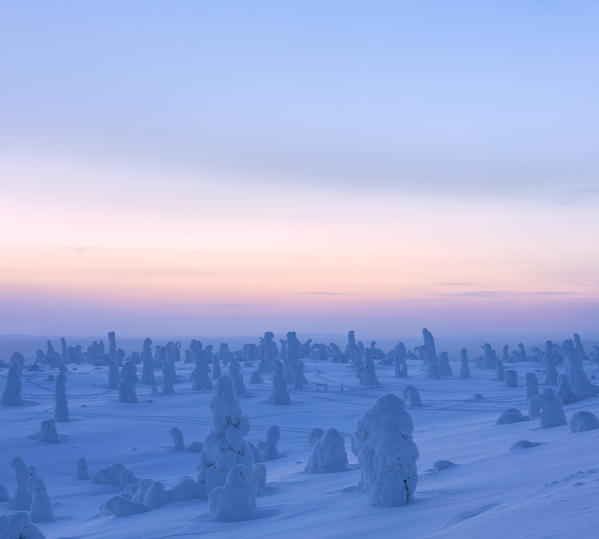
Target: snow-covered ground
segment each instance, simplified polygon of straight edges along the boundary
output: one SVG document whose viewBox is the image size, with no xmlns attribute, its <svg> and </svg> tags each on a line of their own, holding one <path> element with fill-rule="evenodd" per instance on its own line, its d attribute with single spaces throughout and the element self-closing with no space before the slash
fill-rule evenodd
<svg viewBox="0 0 599 539">
<path fill-rule="evenodd" d="M 203 442 L 213 419 L 208 405 L 213 393 L 191 391 L 191 364 L 177 363 L 179 379 L 173 395 L 154 394 L 148 386 L 137 385 L 139 403 L 118 403 L 118 391 L 106 389 L 107 367 L 69 366 L 67 381 L 71 422 L 58 424 L 58 433 L 67 439 L 61 444 L 45 444 L 28 436 L 39 430 L 41 420 L 54 417 L 54 382 L 48 380 L 49 368 L 39 372 L 23 371 L 23 393 L 26 406 L 0 406 L 0 482 L 12 493 L 14 480 L 9 461 L 18 455 L 35 468 L 46 484 L 56 517 L 54 522 L 38 524 L 46 537 L 127 538 L 195 537 L 209 534 L 213 537 L 418 537 L 469 538 L 598 537 L 599 513 L 595 505 L 599 490 L 599 430 L 573 434 L 567 425 L 540 431 L 538 419 L 505 425 L 494 424 L 501 412 L 515 406 L 527 414 L 524 378 L 527 372 L 536 372 L 542 387 L 544 365 L 529 362 L 508 364 L 518 372 L 520 386 L 514 389 L 494 380 L 496 372 L 472 367 L 472 379 L 428 380 L 422 362 L 408 361 L 409 378 L 394 378 L 392 366 L 376 365 L 380 388 L 361 387 L 350 365 L 305 360 L 307 384 L 303 390 L 290 389 L 291 405 L 270 405 L 271 377 L 265 374 L 261 385 L 248 383 L 254 368 L 241 367 L 249 394 L 239 400 L 252 425 L 247 440 L 257 446 L 272 425 L 280 426 L 279 459 L 265 462 L 269 483 L 257 498 L 259 519 L 239 522 L 217 522 L 209 515 L 207 499 L 178 502 L 141 514 L 118 518 L 100 514 L 100 506 L 123 489 L 115 486 L 93 484 L 74 477 L 77 458 L 86 456 L 91 474 L 114 463 L 122 463 L 138 477 L 164 481 L 171 488 L 182 475 L 196 476 L 199 453 L 173 450 L 169 429 L 177 426 L 183 433 L 186 445 L 195 440 Z M 409 410 L 415 426 L 414 439 L 421 455 L 418 461 L 419 482 L 413 501 L 401 507 L 370 507 L 367 495 L 355 489 L 360 477 L 356 457 L 351 451 L 351 436 L 359 419 L 377 398 L 390 392 L 401 396 L 406 383 L 419 389 L 424 407 Z M 313 450 L 308 438 L 313 427 L 336 428 L 346 440 L 350 470 L 338 473 L 310 474 L 303 471 Z M 598 396 L 565 406 L 568 420 L 577 409 L 599 414 Z M 441 459 L 453 461 L 458 466 L 435 472 L 432 464 Z M 509 449 L 519 439 L 541 444 L 527 449 Z M 0 503 L 0 514 L 12 514 L 5 501 Z M 0 391 L 6 382 L 6 369 L 0 370 Z M 162 370 L 156 370 L 159 393 Z M 484 395 L 483 401 L 472 398 L 475 392 Z M 459 371 L 459 363 L 452 362 L 454 372 Z"/>
</svg>

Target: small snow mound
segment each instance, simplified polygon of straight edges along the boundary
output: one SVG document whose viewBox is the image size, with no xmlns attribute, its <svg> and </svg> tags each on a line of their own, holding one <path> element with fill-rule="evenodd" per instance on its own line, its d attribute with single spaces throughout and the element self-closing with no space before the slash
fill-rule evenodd
<svg viewBox="0 0 599 539">
<path fill-rule="evenodd" d="M 528 420 L 528 417 L 523 415 L 518 409 L 514 408 L 509 408 L 503 412 L 497 420 L 495 424 L 509 424 Z"/>
<path fill-rule="evenodd" d="M 526 440 L 520 440 L 515 442 L 514 442 L 510 448 L 512 450 L 525 449 L 535 447 L 541 444 L 539 443 L 541 442 L 533 442 Z"/>
<path fill-rule="evenodd" d="M 433 469 L 436 471 L 441 471 L 457 466 L 456 464 L 448 460 L 437 460 L 433 465 Z"/>
<path fill-rule="evenodd" d="M 577 412 L 571 417 L 569 425 L 572 433 L 582 432 L 590 430 L 599 429 L 599 419 L 593 413 L 586 411 L 582 410 Z"/>
</svg>

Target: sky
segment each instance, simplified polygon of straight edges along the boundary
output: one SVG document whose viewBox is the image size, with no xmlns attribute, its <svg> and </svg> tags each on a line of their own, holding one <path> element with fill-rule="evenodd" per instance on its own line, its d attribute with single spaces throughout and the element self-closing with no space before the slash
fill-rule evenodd
<svg viewBox="0 0 599 539">
<path fill-rule="evenodd" d="M 0 334 L 92 335 L 114 329 L 125 335 L 254 335 L 267 330 L 340 333 L 352 328 L 376 336 L 416 335 L 423 326 L 442 334 L 536 334 L 565 336 L 575 330 L 599 339 L 599 97 L 599 3 L 582 1 L 356 2 L 27 1 L 3 2 L 0 35 Z"/>
</svg>

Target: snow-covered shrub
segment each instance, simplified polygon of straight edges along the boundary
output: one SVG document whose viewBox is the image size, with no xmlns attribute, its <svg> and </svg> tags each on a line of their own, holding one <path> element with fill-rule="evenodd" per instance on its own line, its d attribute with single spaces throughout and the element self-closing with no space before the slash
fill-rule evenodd
<svg viewBox="0 0 599 539">
<path fill-rule="evenodd" d="M 506 386 L 514 388 L 514 387 L 518 387 L 518 380 L 517 373 L 514 369 L 509 369 L 505 371 L 505 378 Z"/>
<path fill-rule="evenodd" d="M 599 420 L 596 415 L 590 412 L 581 410 L 572 415 L 571 419 L 569 424 L 571 432 L 575 433 L 580 432 L 591 430 L 599 429 Z"/>
<path fill-rule="evenodd" d="M 22 367 L 24 363 L 24 356 L 17 352 L 16 352 L 11 355 L 5 388 L 2 397 L 2 405 L 19 406 L 23 404 L 21 393 L 22 384 L 21 381 Z"/>
<path fill-rule="evenodd" d="M 60 422 L 69 422 L 69 414 L 68 401 L 66 393 L 66 377 L 64 373 L 59 373 L 56 378 L 55 389 L 55 421 Z"/>
<path fill-rule="evenodd" d="M 250 383 L 253 384 L 259 384 L 263 383 L 263 379 L 259 371 L 253 371 L 250 377 Z"/>
<path fill-rule="evenodd" d="M 104 505 L 103 509 L 118 517 L 133 515 L 149 511 L 148 507 L 140 503 L 134 501 L 122 495 L 112 496 Z"/>
<path fill-rule="evenodd" d="M 509 424 L 524 421 L 526 421 L 528 418 L 521 413 L 518 409 L 514 408 L 510 408 L 501 413 L 495 424 Z"/>
<path fill-rule="evenodd" d="M 283 372 L 283 365 L 279 360 L 275 360 L 272 365 L 273 373 L 272 384 L 273 382 L 273 387 L 269 402 L 273 404 L 290 404 L 290 399 L 285 378 Z"/>
<path fill-rule="evenodd" d="M 31 522 L 29 514 L 25 512 L 20 512 L 7 516 L 0 516 L 0 537 L 8 539 L 44 539 L 45 537 L 41 531 Z"/>
<path fill-rule="evenodd" d="M 361 474 L 361 488 L 368 492 L 370 504 L 377 506 L 396 506 L 405 504 L 413 498 L 418 480 L 416 462 L 419 456 L 418 450 L 412 438 L 413 424 L 402 400 L 393 394 L 387 394 L 376 401 L 358 423 L 352 439 L 352 450 L 358 457 Z"/>
<path fill-rule="evenodd" d="M 237 464 L 231 468 L 227 475 L 224 485 L 217 487 L 210 491 L 208 495 L 209 501 L 209 510 L 212 516 L 218 520 L 225 521 L 236 521 L 247 520 L 255 518 L 257 513 L 256 504 L 257 485 L 253 477 L 251 468 L 242 464 Z"/>
<path fill-rule="evenodd" d="M 403 391 L 403 395 L 404 399 L 408 402 L 409 407 L 414 408 L 418 407 L 422 407 L 421 397 L 417 388 L 409 384 L 404 387 Z"/>
<path fill-rule="evenodd" d="M 8 509 L 15 510 L 30 510 L 31 504 L 31 495 L 28 489 L 28 481 L 30 477 L 30 472 L 24 460 L 20 457 L 16 457 L 12 459 L 11 464 L 15 477 L 15 489 L 13 495 L 10 499 L 8 505 Z"/>
<path fill-rule="evenodd" d="M 136 386 L 138 381 L 137 368 L 134 362 L 130 360 L 124 361 L 124 363 L 120 373 L 119 392 L 119 401 L 126 403 L 134 403 L 138 402 L 136 391 Z"/>
<path fill-rule="evenodd" d="M 92 483 L 97 484 L 110 484 L 124 488 L 129 484 L 136 483 L 138 481 L 133 473 L 120 463 L 115 463 L 107 468 L 94 473 L 92 477 Z"/>
<path fill-rule="evenodd" d="M 318 473 L 341 472 L 347 470 L 348 460 L 345 448 L 345 440 L 336 429 L 330 427 L 326 432 L 318 441 L 308 462 L 305 470 L 310 473 Z"/>
<path fill-rule="evenodd" d="M 312 446 L 313 445 L 324 435 L 324 430 L 316 427 L 312 429 L 309 435 L 309 442 Z"/>
<path fill-rule="evenodd" d="M 278 454 L 277 444 L 280 438 L 280 428 L 274 424 L 268 429 L 265 442 L 259 442 L 257 447 L 260 461 L 273 460 L 279 458 L 279 452 Z"/>
<path fill-rule="evenodd" d="M 185 448 L 184 445 L 183 435 L 180 429 L 176 427 L 172 427 L 169 431 L 171 435 L 173 440 L 174 450 L 179 451 L 184 451 Z"/>
<path fill-rule="evenodd" d="M 460 378 L 465 379 L 469 379 L 471 375 L 470 370 L 468 358 L 468 353 L 466 348 L 461 348 L 461 359 Z"/>
<path fill-rule="evenodd" d="M 45 485 L 42 479 L 38 476 L 32 476 L 28 482 L 28 488 L 32 496 L 30 517 L 32 521 L 36 523 L 54 521 L 54 515 Z"/>
<path fill-rule="evenodd" d="M 551 388 L 546 388 L 539 398 L 541 407 L 540 424 L 540 428 L 549 428 L 564 425 L 567 423 L 561 400 Z"/>
<path fill-rule="evenodd" d="M 249 420 L 243 414 L 237 398 L 236 398 L 231 378 L 227 376 L 221 376 L 216 383 L 214 395 L 210 405 L 213 415 L 213 423 L 210 431 L 205 440 L 205 446 L 200 456 L 198 481 L 203 485 L 206 494 L 213 489 L 224 484 L 228 473 L 236 464 L 244 464 L 251 469 L 253 462 L 253 457 L 249 445 L 244 438 L 249 433 L 250 427 Z"/>
</svg>

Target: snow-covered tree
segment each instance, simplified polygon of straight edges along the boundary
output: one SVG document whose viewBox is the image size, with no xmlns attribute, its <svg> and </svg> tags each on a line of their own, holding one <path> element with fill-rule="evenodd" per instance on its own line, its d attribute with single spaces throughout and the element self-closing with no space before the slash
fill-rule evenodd
<svg viewBox="0 0 599 539">
<path fill-rule="evenodd" d="M 518 387 L 518 380 L 517 373 L 515 370 L 511 369 L 506 369 L 504 375 L 505 373 L 505 378 L 506 386 L 514 388 L 514 387 Z"/>
<path fill-rule="evenodd" d="M 69 414 L 68 401 L 66 393 L 66 376 L 64 373 L 60 373 L 56 376 L 55 389 L 55 420 L 58 422 L 69 422 Z"/>
<path fill-rule="evenodd" d="M 257 448 L 260 461 L 264 461 L 278 459 L 279 455 L 277 445 L 280 438 L 280 429 L 277 425 L 272 425 L 267 432 L 266 440 L 258 443 Z"/>
<path fill-rule="evenodd" d="M 448 353 L 444 351 L 439 354 L 438 359 L 439 375 L 445 377 L 449 377 L 453 376 L 453 372 L 451 366 L 449 362 Z"/>
<path fill-rule="evenodd" d="M 24 460 L 20 457 L 14 457 L 11 462 L 11 466 L 13 470 L 15 478 L 15 489 L 13 495 L 10 499 L 8 505 L 8 509 L 15 510 L 25 510 L 29 511 L 31 507 L 31 495 L 28 488 L 28 481 L 30 477 L 30 472 Z"/>
<path fill-rule="evenodd" d="M 256 504 L 257 484 L 253 476 L 253 472 L 248 466 L 241 464 L 237 464 L 231 468 L 226 477 L 226 480 L 223 485 L 213 489 L 209 494 L 209 510 L 212 516 L 218 520 L 227 521 L 236 521 L 247 520 L 255 518 L 257 513 Z"/>
<path fill-rule="evenodd" d="M 526 392 L 527 402 L 539 395 L 539 386 L 537 378 L 534 372 L 530 372 L 526 374 Z"/>
<path fill-rule="evenodd" d="M 599 429 L 599 420 L 596 415 L 590 412 L 581 410 L 572 415 L 569 425 L 571 432 L 575 433 L 580 432 L 591 430 Z"/>
<path fill-rule="evenodd" d="M 470 370 L 468 358 L 468 352 L 466 348 L 462 348 L 460 354 L 461 359 L 460 378 L 463 379 L 470 379 L 471 373 L 470 375 Z"/>
<path fill-rule="evenodd" d="M 89 480 L 90 478 L 89 474 L 87 461 L 84 457 L 80 457 L 76 463 L 76 473 L 75 475 L 78 480 Z"/>
<path fill-rule="evenodd" d="M 404 386 L 403 393 L 403 397 L 408 403 L 411 408 L 422 407 L 421 397 L 418 390 L 415 386 L 407 384 L 409 385 Z"/>
<path fill-rule="evenodd" d="M 172 437 L 173 441 L 174 450 L 179 451 L 184 451 L 185 447 L 184 444 L 183 435 L 180 429 L 176 427 L 172 427 L 169 431 Z"/>
<path fill-rule="evenodd" d="M 275 360 L 273 363 L 273 379 L 272 377 L 273 389 L 269 401 L 271 404 L 290 404 L 290 399 L 285 378 L 283 372 L 283 366 L 279 360 Z"/>
<path fill-rule="evenodd" d="M 11 355 L 6 383 L 2 397 L 2 405 L 18 406 L 23 405 L 21 393 L 22 384 L 21 381 L 22 367 L 24 363 L 24 356 L 20 353 L 16 352 Z"/>
<path fill-rule="evenodd" d="M 138 381 L 137 368 L 134 362 L 130 360 L 126 360 L 120 372 L 119 395 L 119 401 L 127 403 L 134 403 L 138 402 L 136 391 L 136 386 Z"/>
<path fill-rule="evenodd" d="M 206 494 L 215 488 L 224 485 L 228 472 L 237 464 L 247 465 L 251 470 L 253 463 L 253 457 L 251 449 L 245 438 L 250 429 L 249 420 L 242 413 L 239 402 L 235 394 L 232 379 L 227 376 L 221 376 L 216 384 L 213 398 L 210 405 L 213 415 L 213 421 L 211 429 L 205 440 L 205 445 L 200 455 L 198 480 L 203 487 Z"/>
<path fill-rule="evenodd" d="M 561 400 L 551 388 L 546 388 L 539 398 L 540 400 L 541 411 L 540 420 L 540 428 L 549 428 L 564 425 L 567 423 Z"/>
<path fill-rule="evenodd" d="M 387 394 L 377 400 L 358 423 L 352 441 L 352 450 L 358 457 L 361 474 L 361 488 L 368 492 L 370 504 L 377 506 L 396 506 L 406 504 L 413 498 L 418 480 L 416 461 L 420 455 L 412 437 L 413 424 L 402 400 L 393 394 Z"/>
<path fill-rule="evenodd" d="M 146 338 L 143 343 L 142 360 L 142 370 L 141 383 L 144 385 L 149 385 L 153 386 L 156 385 L 155 375 L 154 370 L 154 360 L 152 348 L 152 341 L 150 338 Z"/>
<path fill-rule="evenodd" d="M 305 470 L 310 473 L 319 473 L 340 472 L 348 470 L 348 460 L 345 448 L 345 440 L 336 429 L 330 427 L 318 441 L 310 457 Z"/>
<path fill-rule="evenodd" d="M 422 333 L 423 333 L 424 345 L 421 350 L 427 371 L 427 375 L 429 378 L 438 379 L 440 375 L 438 360 L 434 338 L 430 332 L 425 328 L 423 328 Z"/>
<path fill-rule="evenodd" d="M 32 521 L 36 523 L 54 521 L 54 515 L 47 491 L 43 480 L 38 476 L 32 476 L 28 482 L 28 488 L 32 496 L 30 517 Z"/>
<path fill-rule="evenodd" d="M 234 359 L 229 362 L 229 375 L 232 379 L 235 390 L 235 394 L 238 396 L 247 396 L 247 390 L 244 381 L 243 376 L 240 369 L 239 363 Z"/>
</svg>

